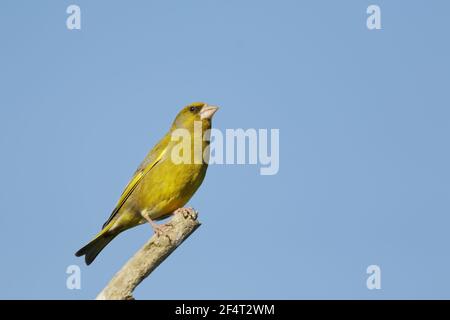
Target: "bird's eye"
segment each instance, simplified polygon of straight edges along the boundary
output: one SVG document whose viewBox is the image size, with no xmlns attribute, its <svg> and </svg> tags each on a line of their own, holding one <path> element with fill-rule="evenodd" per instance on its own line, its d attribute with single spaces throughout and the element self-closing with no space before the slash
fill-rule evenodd
<svg viewBox="0 0 450 320">
<path fill-rule="evenodd" d="M 192 112 L 196 111 L 197 108 L 192 106 L 191 108 L 190 106 L 190 111 Z"/>
</svg>

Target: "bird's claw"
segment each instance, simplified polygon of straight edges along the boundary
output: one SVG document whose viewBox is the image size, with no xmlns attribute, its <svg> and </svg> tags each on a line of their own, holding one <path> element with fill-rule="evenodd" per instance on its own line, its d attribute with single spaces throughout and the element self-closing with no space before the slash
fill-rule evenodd
<svg viewBox="0 0 450 320">
<path fill-rule="evenodd" d="M 158 237 L 164 234 L 169 229 L 173 227 L 170 223 L 168 223 L 160 225 L 155 223 L 155 224 L 152 225 L 152 228 L 155 233 Z"/>
<path fill-rule="evenodd" d="M 190 218 L 194 220 L 196 220 L 197 216 L 197 212 L 193 208 L 189 207 L 190 208 L 179 208 L 177 211 L 177 212 L 182 214 L 185 219 Z"/>
</svg>

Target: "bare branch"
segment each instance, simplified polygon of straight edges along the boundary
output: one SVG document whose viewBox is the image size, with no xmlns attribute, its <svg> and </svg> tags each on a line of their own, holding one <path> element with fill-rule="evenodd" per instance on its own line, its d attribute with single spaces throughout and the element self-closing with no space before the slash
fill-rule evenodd
<svg viewBox="0 0 450 320">
<path fill-rule="evenodd" d="M 181 208 L 174 213 L 173 218 L 166 224 L 170 227 L 160 236 L 154 235 L 149 240 L 122 268 L 112 279 L 109 283 L 99 294 L 96 299 L 99 300 L 127 300 L 134 299 L 132 294 L 135 288 L 155 269 L 186 239 L 201 225 L 197 218 L 197 213 L 192 208 Z"/>
</svg>

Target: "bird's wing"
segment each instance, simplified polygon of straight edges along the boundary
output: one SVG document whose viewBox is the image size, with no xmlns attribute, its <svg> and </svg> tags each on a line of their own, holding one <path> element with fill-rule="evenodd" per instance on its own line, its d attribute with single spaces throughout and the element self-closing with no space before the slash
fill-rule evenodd
<svg viewBox="0 0 450 320">
<path fill-rule="evenodd" d="M 135 172 L 132 178 L 126 187 L 121 196 L 115 208 L 108 219 L 103 225 L 102 228 L 105 228 L 108 223 L 116 216 L 120 209 L 135 189 L 139 184 L 142 179 L 162 158 L 165 154 L 167 150 L 168 145 L 170 141 L 170 134 L 168 134 L 151 150 Z"/>
</svg>

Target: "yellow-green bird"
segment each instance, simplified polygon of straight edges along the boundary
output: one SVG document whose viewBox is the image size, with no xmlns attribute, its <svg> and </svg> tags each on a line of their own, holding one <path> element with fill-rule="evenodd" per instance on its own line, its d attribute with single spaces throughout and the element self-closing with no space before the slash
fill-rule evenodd
<svg viewBox="0 0 450 320">
<path fill-rule="evenodd" d="M 120 233 L 128 229 L 144 223 L 149 222 L 156 233 L 161 233 L 162 226 L 157 224 L 153 221 L 163 219 L 172 214 L 175 210 L 184 206 L 200 186 L 205 176 L 208 164 L 202 156 L 200 161 L 194 161 L 194 152 L 195 148 L 194 129 L 200 127 L 203 135 L 211 126 L 211 120 L 218 107 L 201 102 L 197 102 L 184 107 L 177 115 L 169 131 L 153 148 L 145 158 L 126 187 L 110 217 L 104 224 L 102 229 L 91 242 L 76 252 L 76 256 L 85 256 L 86 265 L 90 265 L 102 249 Z M 191 137 L 190 142 L 193 161 L 186 161 L 181 163 L 174 161 L 172 153 L 176 154 L 173 149 L 179 147 L 180 142 L 172 138 L 172 132 L 189 132 Z M 208 152 L 209 139 L 201 139 L 202 154 Z M 187 152 L 183 148 L 182 153 Z"/>
</svg>

